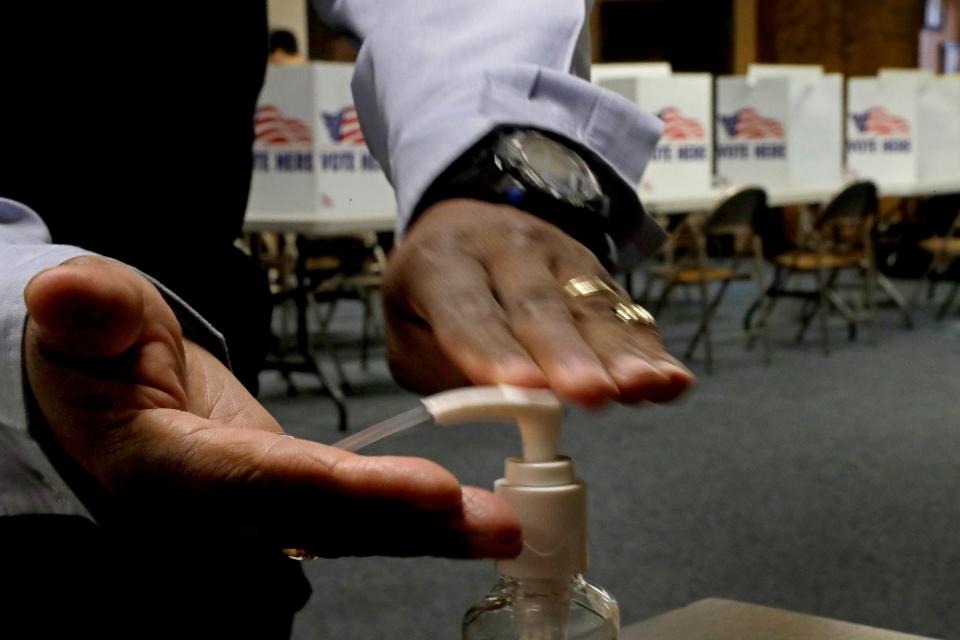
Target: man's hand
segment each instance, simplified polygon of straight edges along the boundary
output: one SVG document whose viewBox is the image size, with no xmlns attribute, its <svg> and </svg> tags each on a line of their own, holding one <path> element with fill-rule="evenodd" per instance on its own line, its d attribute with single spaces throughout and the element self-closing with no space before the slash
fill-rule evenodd
<svg viewBox="0 0 960 640">
<path fill-rule="evenodd" d="M 57 443 L 104 491 L 107 503 L 116 514 L 156 522 L 197 537 L 197 545 L 211 545 L 210 533 L 283 548 L 301 548 L 321 556 L 388 554 L 511 557 L 520 551 L 520 527 L 506 504 L 485 490 L 462 488 L 450 473 L 427 460 L 395 457 L 362 457 L 328 446 L 285 436 L 279 424 L 243 388 L 232 374 L 208 352 L 183 338 L 177 319 L 156 288 L 141 276 L 116 261 L 81 257 L 37 275 L 24 291 L 29 315 L 24 348 L 29 385 Z"/>
<path fill-rule="evenodd" d="M 385 291 L 390 365 L 396 379 L 423 394 L 458 385 L 506 383 L 529 386 L 548 386 L 568 400 L 594 407 L 612 399 L 626 403 L 671 401 L 693 382 L 692 374 L 665 351 L 657 332 L 636 323 L 625 323 L 616 318 L 606 301 L 595 297 L 571 299 L 564 292 L 564 285 L 575 276 L 598 276 L 618 291 L 622 291 L 588 249 L 549 223 L 511 207 L 464 199 L 443 201 L 425 211 L 391 257 Z"/>
</svg>

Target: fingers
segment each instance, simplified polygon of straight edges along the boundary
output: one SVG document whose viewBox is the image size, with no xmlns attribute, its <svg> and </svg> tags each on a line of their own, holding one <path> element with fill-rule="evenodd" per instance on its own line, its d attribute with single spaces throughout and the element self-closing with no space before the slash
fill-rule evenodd
<svg viewBox="0 0 960 640">
<path fill-rule="evenodd" d="M 562 397 L 587 406 L 596 405 L 619 395 L 618 386 L 591 345 L 584 340 L 565 294 L 544 259 L 533 259 L 528 255 L 521 264 L 517 255 L 509 254 L 490 263 L 492 285 L 509 321 L 509 330 L 530 354 L 547 377 L 551 388 Z"/>
<path fill-rule="evenodd" d="M 470 201 L 450 201 L 433 206 L 391 258 L 385 301 L 391 328 L 391 368 L 403 378 L 429 383 L 415 388 L 432 391 L 456 378 L 456 369 L 473 384 L 508 383 L 527 386 L 549 386 L 565 399 L 591 407 L 609 400 L 631 403 L 647 400 L 659 402 L 673 399 L 693 383 L 690 372 L 665 351 L 657 333 L 637 322 L 625 323 L 617 318 L 605 296 L 569 298 L 563 287 L 573 277 L 595 276 L 618 288 L 594 256 L 585 247 L 551 225 L 515 209 Z M 415 349 L 425 349 L 430 357 L 417 362 Z"/>
<path fill-rule="evenodd" d="M 664 402 L 675 398 L 692 383 L 693 377 L 686 368 L 666 352 L 655 330 L 638 323 L 625 323 L 613 313 L 609 299 L 604 294 L 571 298 L 564 290 L 564 286 L 571 278 L 592 275 L 604 281 L 624 298 L 629 298 L 590 255 L 567 251 L 562 259 L 536 261 L 527 256 L 523 264 L 519 264 L 515 255 L 509 254 L 491 263 L 491 277 L 499 299 L 507 312 L 511 330 L 548 376 L 552 388 L 564 398 L 588 406 L 595 406 L 612 399 L 629 404 L 643 401 Z M 554 263 L 554 273 L 546 267 Z"/>
<path fill-rule="evenodd" d="M 631 323 L 623 323 L 608 310 L 581 314 L 579 325 L 586 341 L 591 345 L 617 384 L 620 403 L 632 404 L 644 401 L 666 402 L 676 398 L 692 385 L 694 378 L 688 369 L 666 351 L 654 330 Z"/>
<path fill-rule="evenodd" d="M 338 525 L 321 527 L 301 548 L 323 557 L 384 555 L 405 557 L 425 555 L 456 558 L 512 558 L 520 553 L 522 546 L 520 526 L 510 508 L 502 499 L 487 491 L 464 486 L 462 501 L 458 508 L 446 512 L 417 509 L 398 503 L 372 502 L 353 504 L 347 512 L 349 517 L 342 519 Z"/>
<path fill-rule="evenodd" d="M 434 268 L 418 268 L 410 264 L 411 276 L 405 288 L 407 303 L 414 307 L 430 327 L 432 336 L 445 357 L 468 379 L 475 384 L 507 383 L 528 386 L 542 386 L 547 383 L 544 375 L 524 347 L 520 345 L 507 324 L 503 309 L 495 298 L 484 266 L 468 256 L 447 254 L 440 259 Z M 400 356 L 418 357 L 419 353 L 408 345 L 404 345 L 410 352 Z M 420 255 L 415 264 L 430 262 L 431 257 Z M 437 373 L 427 370 L 424 374 L 436 378 Z"/>
<path fill-rule="evenodd" d="M 365 457 L 320 444 L 258 430 L 227 428 L 192 422 L 181 413 L 160 410 L 139 419 L 133 427 L 141 441 L 136 455 L 117 467 L 111 483 L 120 497 L 135 496 L 138 504 L 153 504 L 152 495 L 169 507 L 184 510 L 213 524 L 231 523 L 275 543 L 277 548 L 296 547 L 329 557 L 348 555 L 444 555 L 454 557 L 511 557 L 520 551 L 520 527 L 506 503 L 486 491 L 463 489 L 448 471 L 425 459 L 397 457 Z M 170 435 L 179 431 L 182 437 L 171 442 Z"/>
<path fill-rule="evenodd" d="M 607 298 L 602 295 L 567 298 L 580 333 L 614 380 L 618 389 L 620 402 L 631 404 L 643 401 L 666 402 L 677 397 L 693 384 L 694 376 L 681 362 L 667 352 L 655 329 L 638 322 L 624 322 L 615 315 Z M 557 280 L 564 283 L 573 278 L 585 275 L 581 268 L 568 263 L 558 267 Z M 605 273 L 597 273 L 597 277 L 604 281 L 624 298 L 629 299 L 616 282 Z"/>
<path fill-rule="evenodd" d="M 178 321 L 157 290 L 141 275 L 120 263 L 93 256 L 75 259 L 36 275 L 25 288 L 24 297 L 29 314 L 23 347 L 26 376 L 41 411 L 61 445 L 67 447 L 69 454 L 88 467 L 105 452 L 99 439 L 116 426 L 124 424 L 135 410 L 154 407 L 186 408 L 185 357 Z"/>
<path fill-rule="evenodd" d="M 139 281 L 144 279 L 126 267 L 105 259 L 90 257 L 72 261 L 42 272 L 33 278 L 24 290 L 24 297 L 30 317 L 37 324 L 39 340 L 45 349 L 59 354 L 82 357 L 110 357 L 120 354 L 132 345 L 141 333 L 144 310 L 144 291 Z"/>
<path fill-rule="evenodd" d="M 440 347 L 429 325 L 422 320 L 402 311 L 388 303 L 384 305 L 386 325 L 386 341 L 388 360 L 391 374 L 398 383 L 422 395 L 428 395 L 450 388 L 468 386 L 473 383 L 446 355 Z"/>
</svg>

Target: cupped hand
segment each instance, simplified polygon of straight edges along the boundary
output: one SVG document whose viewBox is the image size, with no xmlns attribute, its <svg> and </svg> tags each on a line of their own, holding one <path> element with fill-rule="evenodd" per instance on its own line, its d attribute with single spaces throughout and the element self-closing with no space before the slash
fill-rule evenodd
<svg viewBox="0 0 960 640">
<path fill-rule="evenodd" d="M 38 274 L 24 291 L 29 314 L 24 345 L 27 379 L 55 442 L 99 485 L 114 513 L 155 521 L 198 537 L 197 544 L 210 544 L 206 532 L 284 548 L 301 548 L 319 556 L 366 555 L 443 555 L 457 557 L 511 557 L 520 551 L 520 527 L 506 504 L 488 492 L 461 486 L 451 474 L 434 463 L 416 458 L 358 456 L 323 444 L 291 438 L 215 357 L 184 337 L 173 312 L 153 284 L 123 264 L 85 256 Z"/>
<path fill-rule="evenodd" d="M 512 207 L 464 199 L 442 201 L 424 212 L 390 257 L 385 289 L 389 358 L 392 372 L 399 381 L 423 394 L 466 384 L 506 383 L 527 386 L 548 386 L 565 399 L 592 407 L 610 400 L 626 403 L 670 401 L 692 384 L 694 376 L 665 350 L 657 331 L 639 323 L 619 321 L 603 296 L 572 298 L 564 293 L 564 286 L 572 277 L 597 276 L 625 297 L 620 287 L 587 248 L 554 226 Z"/>
</svg>

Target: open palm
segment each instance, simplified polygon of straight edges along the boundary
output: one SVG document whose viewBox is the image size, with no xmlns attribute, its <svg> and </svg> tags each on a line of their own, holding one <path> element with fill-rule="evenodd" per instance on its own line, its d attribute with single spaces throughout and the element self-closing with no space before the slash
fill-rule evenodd
<svg viewBox="0 0 960 640">
<path fill-rule="evenodd" d="M 511 556 L 519 552 L 520 530 L 508 507 L 489 492 L 461 486 L 450 473 L 425 459 L 357 456 L 326 445 L 285 436 L 281 427 L 218 360 L 203 348 L 185 339 L 175 315 L 157 289 L 139 274 L 114 261 L 86 256 L 37 275 L 24 292 L 30 316 L 24 345 L 27 376 L 38 406 L 55 441 L 103 493 L 103 502 L 120 517 L 149 518 L 186 531 L 211 530 L 217 534 L 285 547 L 304 548 L 320 556 L 387 554 L 392 555 Z"/>
</svg>

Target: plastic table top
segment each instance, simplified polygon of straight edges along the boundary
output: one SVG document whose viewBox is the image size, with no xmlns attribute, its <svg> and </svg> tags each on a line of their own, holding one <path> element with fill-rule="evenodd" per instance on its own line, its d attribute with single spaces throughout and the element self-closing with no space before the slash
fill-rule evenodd
<svg viewBox="0 0 960 640">
<path fill-rule="evenodd" d="M 348 235 L 393 230 L 396 222 L 395 211 L 336 212 L 303 211 L 299 212 L 264 212 L 248 211 L 244 224 L 244 232 L 290 232 L 321 236 L 326 235 Z M 642 195 L 641 199 L 647 212 L 656 215 L 668 215 L 709 210 L 719 202 L 726 190 L 718 189 L 679 195 Z M 784 206 L 821 204 L 830 198 L 842 185 L 831 187 L 801 187 L 793 186 L 768 188 L 768 201 L 771 206 Z M 948 193 L 960 193 L 960 180 L 937 180 L 906 183 L 878 184 L 881 196 L 902 198 L 926 196 Z"/>
<path fill-rule="evenodd" d="M 728 600 L 710 598 L 621 629 L 621 640 L 830 640 L 929 640 L 918 636 L 823 618 L 816 616 Z"/>
</svg>

